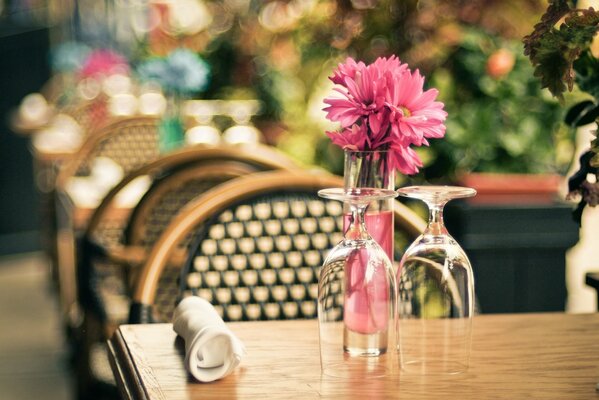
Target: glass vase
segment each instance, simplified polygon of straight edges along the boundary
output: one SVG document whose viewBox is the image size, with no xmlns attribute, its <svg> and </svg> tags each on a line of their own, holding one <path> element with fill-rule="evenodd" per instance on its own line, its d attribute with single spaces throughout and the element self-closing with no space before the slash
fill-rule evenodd
<svg viewBox="0 0 599 400">
<path fill-rule="evenodd" d="M 398 367 L 396 347 L 396 307 L 397 295 L 394 271 L 391 262 L 383 249 L 369 234 L 365 222 L 366 208 L 377 201 L 397 197 L 397 192 L 380 189 L 328 189 L 319 191 L 320 196 L 345 202 L 351 211 L 348 227 L 344 232 L 344 239 L 332 249 L 325 260 L 319 278 L 318 309 L 320 340 L 321 363 L 323 374 L 345 378 L 372 376 L 383 376 L 393 373 Z"/>
<path fill-rule="evenodd" d="M 476 191 L 470 188 L 447 186 L 414 186 L 398 189 L 399 194 L 424 201 L 429 209 L 429 219 L 427 229 L 411 244 L 402 257 L 397 275 L 399 328 L 399 347 L 402 371 L 429 374 L 452 374 L 466 371 L 469 363 L 475 296 L 472 267 L 465 253 L 458 243 L 452 238 L 444 226 L 443 215 L 444 205 L 451 199 L 475 196 Z"/>
<path fill-rule="evenodd" d="M 367 188 L 395 190 L 395 174 L 389 166 L 389 151 L 384 150 L 364 151 L 355 151 L 345 150 L 344 177 L 344 186 L 346 190 L 358 188 Z M 393 251 L 394 235 L 393 198 L 387 198 L 372 201 L 365 216 L 366 227 L 376 242 L 382 247 L 393 264 L 394 257 Z M 351 212 L 346 202 L 344 212 L 344 231 L 349 227 Z"/>
</svg>

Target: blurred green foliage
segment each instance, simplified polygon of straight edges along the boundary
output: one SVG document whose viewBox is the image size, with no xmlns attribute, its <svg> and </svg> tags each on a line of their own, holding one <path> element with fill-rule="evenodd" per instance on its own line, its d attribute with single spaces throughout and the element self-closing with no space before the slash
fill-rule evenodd
<svg viewBox="0 0 599 400">
<path fill-rule="evenodd" d="M 520 42 L 491 35 L 478 28 L 470 27 L 463 30 L 459 43 L 447 58 L 445 63 L 434 70 L 430 76 L 430 84 L 440 90 L 439 98 L 445 103 L 448 114 L 446 136 L 444 140 L 432 142 L 430 161 L 426 174 L 431 178 L 457 174 L 463 171 L 519 173 L 565 172 L 573 152 L 571 133 L 561 124 L 563 112 L 559 104 L 548 91 L 541 88 L 528 59 L 523 54 Z"/>
</svg>

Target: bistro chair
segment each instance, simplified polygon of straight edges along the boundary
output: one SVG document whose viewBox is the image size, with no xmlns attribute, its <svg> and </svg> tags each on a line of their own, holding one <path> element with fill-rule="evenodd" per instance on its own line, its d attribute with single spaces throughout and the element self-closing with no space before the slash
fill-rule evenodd
<svg viewBox="0 0 599 400">
<path fill-rule="evenodd" d="M 316 307 L 318 272 L 326 254 L 342 237 L 343 205 L 338 202 L 317 197 L 317 191 L 322 188 L 343 186 L 342 178 L 328 174 L 303 171 L 273 171 L 241 177 L 218 186 L 190 203 L 174 219 L 156 243 L 139 276 L 133 298 L 130 315 L 130 323 L 165 322 L 171 319 L 177 300 L 184 296 L 197 294 L 212 302 L 226 321 L 277 319 L 311 318 L 316 316 Z M 406 233 L 413 239 L 424 230 L 426 225 L 422 219 L 401 203 L 396 202 L 395 213 L 395 230 Z M 194 237 L 185 266 L 172 262 L 173 255 L 190 234 Z"/>
<path fill-rule="evenodd" d="M 119 118 L 98 130 L 92 135 L 88 135 L 79 150 L 60 166 L 56 181 L 56 217 L 57 269 L 55 273 L 58 283 L 61 310 L 67 327 L 72 326 L 77 314 L 72 311 L 76 301 L 76 238 L 83 230 L 87 224 L 90 212 L 94 206 L 83 205 L 71 196 L 68 190 L 71 178 L 89 176 L 91 161 L 98 157 L 105 157 L 110 159 L 121 168 L 125 174 L 159 157 L 158 148 L 157 118 L 146 117 Z M 123 221 L 118 218 L 112 221 L 116 230 Z"/>
<path fill-rule="evenodd" d="M 34 132 L 31 138 L 31 147 L 33 155 L 35 181 L 38 192 L 40 211 L 42 219 L 45 223 L 41 226 L 43 248 L 49 257 L 52 264 L 52 275 L 54 279 L 60 286 L 59 265 L 70 261 L 64 259 L 65 255 L 59 254 L 58 241 L 64 242 L 65 232 L 59 239 L 58 228 L 58 216 L 64 220 L 63 210 L 59 212 L 56 207 L 64 207 L 58 200 L 58 192 L 65 189 L 64 185 L 69 179 L 64 171 L 61 179 L 63 187 L 57 188 L 58 176 L 61 170 L 73 158 L 77 157 L 86 161 L 89 156 L 78 157 L 81 148 L 60 142 L 66 138 L 60 136 L 48 138 L 49 132 Z M 53 117 L 53 121 L 67 117 L 71 119 L 73 125 L 69 129 L 75 130 L 72 134 L 81 138 L 88 148 L 93 147 L 91 143 L 97 143 L 92 139 L 88 139 L 98 131 L 103 132 L 99 128 L 103 125 L 113 121 L 114 117 L 109 116 L 99 108 L 97 102 L 81 100 L 75 103 L 66 105 L 60 108 L 56 104 L 53 108 L 56 113 Z M 57 132 L 67 128 L 63 126 L 51 128 Z M 72 247 L 66 239 L 66 248 Z M 47 137 L 39 142 L 40 137 Z"/>
<path fill-rule="evenodd" d="M 119 324 L 127 321 L 131 295 L 130 284 L 134 282 L 138 266 L 144 262 L 151 247 L 175 214 L 188 202 L 213 187 L 233 178 L 260 171 L 297 168 L 292 161 L 273 148 L 261 145 L 244 147 L 212 147 L 196 146 L 174 152 L 132 172 L 108 193 L 92 216 L 85 232 L 80 241 L 78 273 L 79 303 L 83 311 L 83 326 L 81 331 L 86 333 L 79 339 L 79 362 L 82 384 L 109 382 L 110 372 L 105 355 L 105 342 Z M 116 200 L 129 184 L 140 177 L 147 177 L 152 183 L 129 214 L 125 224 L 117 228 L 112 224 L 110 214 L 119 208 L 115 206 Z M 174 257 L 184 263 L 186 252 L 175 252 Z"/>
</svg>

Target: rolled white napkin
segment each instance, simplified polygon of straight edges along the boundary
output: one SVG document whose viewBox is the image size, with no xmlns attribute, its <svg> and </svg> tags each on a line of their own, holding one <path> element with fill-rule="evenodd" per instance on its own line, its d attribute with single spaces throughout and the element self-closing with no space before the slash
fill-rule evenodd
<svg viewBox="0 0 599 400">
<path fill-rule="evenodd" d="M 185 340 L 185 365 L 188 371 L 197 379 L 202 382 L 210 382 L 224 377 L 231 373 L 239 364 L 245 352 L 245 348 L 242 342 L 230 331 L 211 304 L 207 301 L 199 297 L 192 296 L 183 299 L 175 309 L 173 317 L 173 330 Z"/>
</svg>

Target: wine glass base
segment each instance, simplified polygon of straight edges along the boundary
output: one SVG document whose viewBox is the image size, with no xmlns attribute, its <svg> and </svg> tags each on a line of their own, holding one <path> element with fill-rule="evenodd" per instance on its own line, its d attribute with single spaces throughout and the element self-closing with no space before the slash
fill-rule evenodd
<svg viewBox="0 0 599 400">
<path fill-rule="evenodd" d="M 388 363 L 385 359 L 385 356 L 375 357 L 354 357 L 346 355 L 344 360 L 337 363 L 328 364 L 322 368 L 322 375 L 334 378 L 348 379 L 380 378 L 397 373 Z"/>
<path fill-rule="evenodd" d="M 445 202 L 452 199 L 472 197 L 472 196 L 476 195 L 476 190 L 472 188 L 455 186 L 439 186 L 431 185 L 429 186 L 411 186 L 398 189 L 398 194 L 407 197 L 418 199 L 425 201 L 438 201 Z"/>
</svg>

